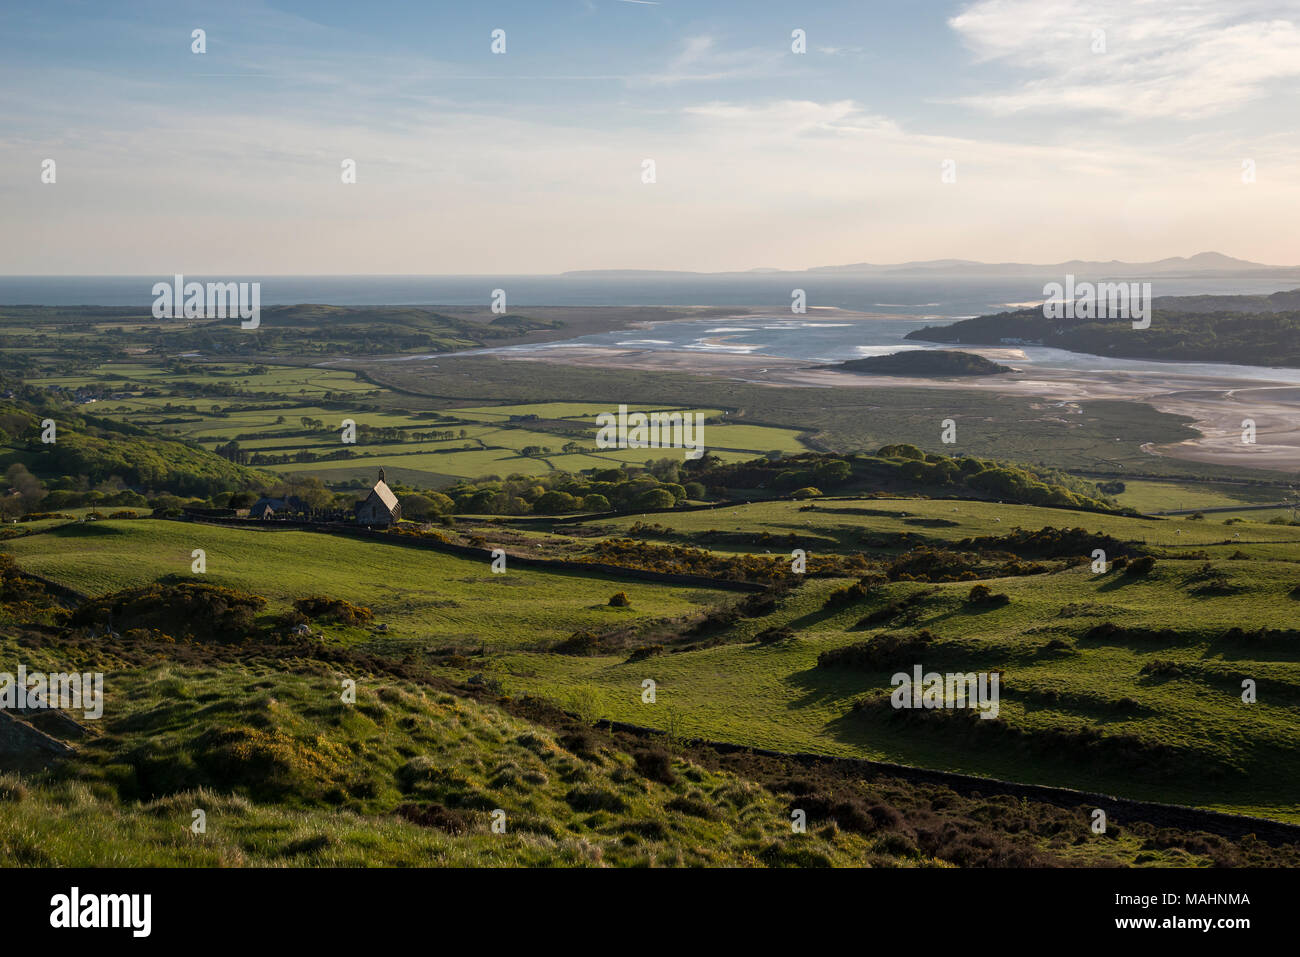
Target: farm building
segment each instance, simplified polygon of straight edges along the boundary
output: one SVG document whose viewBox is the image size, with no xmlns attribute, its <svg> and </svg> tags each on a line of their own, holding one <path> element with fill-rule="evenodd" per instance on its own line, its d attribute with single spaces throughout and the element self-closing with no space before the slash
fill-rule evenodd
<svg viewBox="0 0 1300 957">
<path fill-rule="evenodd" d="M 395 523 L 400 519 L 401 507 L 396 497 L 384 480 L 384 471 L 380 468 L 378 479 L 368 496 L 356 506 L 356 519 L 359 524 L 385 526 Z"/>
</svg>

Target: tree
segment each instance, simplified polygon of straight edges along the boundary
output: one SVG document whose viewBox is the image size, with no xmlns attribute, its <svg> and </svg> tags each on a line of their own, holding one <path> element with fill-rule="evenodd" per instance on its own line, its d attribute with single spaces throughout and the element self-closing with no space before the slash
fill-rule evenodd
<svg viewBox="0 0 1300 957">
<path fill-rule="evenodd" d="M 656 487 L 641 493 L 635 500 L 637 507 L 647 509 L 665 509 L 675 507 L 676 501 L 672 493 L 662 488 Z"/>
<path fill-rule="evenodd" d="M 400 502 L 402 517 L 416 521 L 424 521 L 431 517 L 435 512 L 432 501 L 424 494 L 416 493 L 403 497 Z"/>
<path fill-rule="evenodd" d="M 451 515 L 455 510 L 455 504 L 449 496 L 439 492 L 425 492 L 425 497 L 429 499 L 433 513 L 437 515 Z"/>
<path fill-rule="evenodd" d="M 815 478 L 819 485 L 832 486 L 843 482 L 851 476 L 851 467 L 847 462 L 840 460 L 834 460 L 818 466 L 815 470 Z"/>
<path fill-rule="evenodd" d="M 14 463 L 5 472 L 5 488 L 1 492 L 11 488 L 16 491 L 21 509 L 25 512 L 32 511 L 39 502 L 46 496 L 47 492 L 38 478 L 31 473 L 22 463 Z"/>
<path fill-rule="evenodd" d="M 539 497 L 533 505 L 533 512 L 541 514 L 554 514 L 574 511 L 578 504 L 574 496 L 566 492 L 550 491 Z"/>
</svg>

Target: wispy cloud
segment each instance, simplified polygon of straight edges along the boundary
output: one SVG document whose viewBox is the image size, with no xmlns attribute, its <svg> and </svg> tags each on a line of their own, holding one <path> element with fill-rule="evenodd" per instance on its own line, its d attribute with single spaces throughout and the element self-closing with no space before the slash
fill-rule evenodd
<svg viewBox="0 0 1300 957">
<path fill-rule="evenodd" d="M 650 75 L 644 79 L 651 84 L 675 84 L 696 81 L 710 81 L 747 79 L 773 75 L 781 69 L 785 51 L 781 47 L 728 50 L 720 48 L 715 39 L 707 34 L 687 37 L 682 43 L 681 48 L 663 72 Z"/>
<path fill-rule="evenodd" d="M 1267 0 L 1011 0 L 979 0 L 948 21 L 981 62 L 999 62 L 1030 75 L 1024 82 L 1006 90 L 961 98 L 957 101 L 1005 115 L 1022 111 L 1094 111 L 1134 119 L 1163 117 L 1198 118 L 1230 111 L 1270 92 L 1278 82 L 1300 77 L 1300 33 L 1295 5 Z"/>
</svg>

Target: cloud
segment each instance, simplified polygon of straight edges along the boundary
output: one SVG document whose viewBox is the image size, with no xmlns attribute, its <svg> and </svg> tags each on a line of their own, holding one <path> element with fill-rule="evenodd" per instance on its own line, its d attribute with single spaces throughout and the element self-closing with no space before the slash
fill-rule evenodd
<svg viewBox="0 0 1300 957">
<path fill-rule="evenodd" d="M 689 36 L 683 41 L 680 52 L 672 59 L 664 71 L 644 78 L 645 82 L 658 85 L 674 84 L 692 81 L 710 81 L 759 78 L 772 75 L 779 71 L 785 53 L 779 49 L 759 49 L 723 50 L 718 47 L 713 37 L 705 35 Z"/>
<path fill-rule="evenodd" d="M 1270 94 L 1279 82 L 1300 77 L 1300 32 L 1294 7 L 1267 0 L 1078 0 L 979 0 L 948 21 L 980 63 L 1000 63 L 1032 75 L 1013 89 L 961 98 L 956 101 L 1004 115 L 1026 111 L 1093 111 L 1129 119 L 1172 117 L 1192 119 L 1224 113 Z M 1095 51 L 1099 38 L 1104 44 L 1104 52 Z"/>
</svg>

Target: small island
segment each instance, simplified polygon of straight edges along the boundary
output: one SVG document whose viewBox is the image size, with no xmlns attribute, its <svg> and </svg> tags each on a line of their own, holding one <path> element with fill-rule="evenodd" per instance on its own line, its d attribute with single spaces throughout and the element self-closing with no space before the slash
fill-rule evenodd
<svg viewBox="0 0 1300 957">
<path fill-rule="evenodd" d="M 1001 374 L 1016 371 L 1010 367 L 1005 366 L 971 353 L 949 350 L 911 350 L 891 354 L 844 361 L 830 368 L 861 374 L 904 376 L 980 376 Z"/>
</svg>

